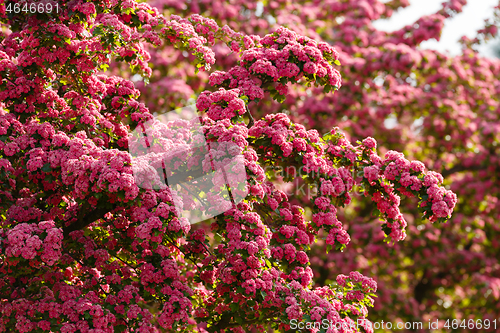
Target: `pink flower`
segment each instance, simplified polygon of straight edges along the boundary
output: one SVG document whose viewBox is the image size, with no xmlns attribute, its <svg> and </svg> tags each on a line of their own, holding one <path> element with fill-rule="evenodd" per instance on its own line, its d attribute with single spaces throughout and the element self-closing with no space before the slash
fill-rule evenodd
<svg viewBox="0 0 500 333">
<path fill-rule="evenodd" d="M 330 203 L 330 199 L 329 199 L 326 197 L 319 197 L 315 199 L 315 205 L 317 205 L 320 209 L 324 210 L 328 210 L 326 209 L 329 208 Z"/>
<path fill-rule="evenodd" d="M 450 211 L 450 209 L 445 201 L 442 200 L 440 201 L 433 202 L 431 209 L 436 216 L 437 217 L 446 217 L 449 215 Z"/>
<path fill-rule="evenodd" d="M 372 166 L 368 166 L 363 169 L 364 175 L 364 176 L 370 183 L 375 181 L 378 180 L 379 176 L 380 169 L 378 166 L 374 165 Z"/>
<path fill-rule="evenodd" d="M 424 164 L 422 162 L 418 161 L 413 161 L 410 163 L 410 167 L 413 171 L 418 172 L 424 172 L 425 168 Z"/>
<path fill-rule="evenodd" d="M 367 148 L 368 149 L 372 149 L 376 148 L 376 142 L 374 138 L 368 137 L 369 138 L 365 138 L 362 142 L 363 146 Z"/>
<path fill-rule="evenodd" d="M 348 233 L 345 230 L 341 229 L 341 230 L 337 235 L 336 239 L 337 239 L 339 243 L 344 244 L 348 244 L 350 241 L 350 237 Z"/>
<path fill-rule="evenodd" d="M 305 72 L 310 74 L 314 74 L 318 71 L 318 67 L 315 63 L 311 62 L 306 62 L 304 66 L 304 70 Z"/>
<path fill-rule="evenodd" d="M 342 274 L 341 274 L 337 276 L 336 281 L 338 285 L 345 287 L 346 285 L 346 280 L 348 277 Z"/>
<path fill-rule="evenodd" d="M 306 146 L 307 144 L 305 140 L 301 138 L 295 138 L 293 141 L 293 145 L 296 150 L 301 151 L 306 151 Z"/>
</svg>

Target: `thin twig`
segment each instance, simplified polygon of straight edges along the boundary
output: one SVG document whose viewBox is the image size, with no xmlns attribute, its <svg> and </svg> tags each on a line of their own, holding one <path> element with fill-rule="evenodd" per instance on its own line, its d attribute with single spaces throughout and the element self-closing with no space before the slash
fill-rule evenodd
<svg viewBox="0 0 500 333">
<path fill-rule="evenodd" d="M 245 105 L 246 110 L 250 119 L 248 124 L 247 127 L 247 128 L 251 128 L 254 125 L 255 121 L 247 105 Z"/>
<path fill-rule="evenodd" d="M 112 257 L 114 257 L 122 262 L 131 268 L 137 273 L 135 274 L 138 274 L 136 270 L 138 268 L 136 267 L 135 267 L 123 260 L 116 255 L 114 256 Z"/>
<path fill-rule="evenodd" d="M 204 246 L 208 253 L 213 256 L 213 254 L 206 245 L 206 244 L 198 240 L 195 240 Z"/>
</svg>

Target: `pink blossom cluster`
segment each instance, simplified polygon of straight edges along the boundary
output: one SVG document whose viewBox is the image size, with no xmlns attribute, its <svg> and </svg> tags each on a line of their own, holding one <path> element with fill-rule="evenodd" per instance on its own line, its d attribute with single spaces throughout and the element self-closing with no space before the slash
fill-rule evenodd
<svg viewBox="0 0 500 333">
<path fill-rule="evenodd" d="M 227 72 L 219 71 L 215 71 L 210 74 L 209 81 L 210 84 L 217 87 L 226 87 L 232 89 L 239 88 L 244 95 L 248 97 L 250 101 L 264 99 L 264 90 L 261 88 L 262 80 L 252 76 L 248 70 L 240 66 L 234 66 Z"/>
<path fill-rule="evenodd" d="M 62 229 L 55 227 L 54 221 L 44 221 L 37 224 L 20 223 L 10 230 L 2 230 L 4 240 L 1 248 L 6 258 L 8 258 L 9 266 L 15 266 L 19 263 L 19 259 L 28 261 L 31 266 L 39 266 L 42 262 L 51 267 L 58 262 L 61 256 L 62 238 L 63 240 Z"/>
<path fill-rule="evenodd" d="M 272 115 L 268 115 L 263 119 L 256 122 L 249 132 L 249 135 L 255 137 L 265 136 L 269 143 L 280 149 L 284 157 L 290 157 L 293 150 L 296 149 L 300 151 L 304 151 L 303 163 L 307 165 L 312 169 L 317 172 L 322 168 L 327 167 L 317 157 L 322 151 L 322 147 L 306 143 L 317 143 L 319 140 L 318 134 L 316 130 L 311 130 L 307 131 L 303 125 L 292 123 L 287 115 L 283 114 L 276 114 Z M 263 143 L 258 148 L 269 149 Z"/>
<path fill-rule="evenodd" d="M 235 156 L 233 152 L 226 151 L 229 147 L 230 150 L 239 149 L 241 154 L 244 158 L 243 162 L 248 180 L 242 182 L 240 174 L 231 170 L 227 173 L 228 181 L 232 191 L 238 196 L 246 196 L 248 193 L 255 197 L 262 198 L 264 195 L 264 189 L 261 184 L 265 178 L 264 170 L 258 162 L 258 156 L 255 150 L 249 145 L 248 138 L 249 132 L 246 126 L 241 123 L 232 123 L 227 119 L 215 121 L 210 118 L 204 118 L 204 132 L 208 142 L 216 142 L 219 150 L 224 151 L 221 158 L 222 160 L 228 156 Z M 237 187 L 244 183 L 245 189 Z"/>
<path fill-rule="evenodd" d="M 314 207 L 312 219 L 314 229 L 317 233 L 319 229 L 324 229 L 328 236 L 326 240 L 329 248 L 343 249 L 350 242 L 350 235 L 343 229 L 342 224 L 336 217 L 337 210 L 335 204 L 345 205 L 351 201 L 350 192 L 355 184 L 347 165 L 338 167 L 325 154 L 323 141 L 315 130 L 306 131 L 302 125 L 292 123 L 285 114 L 267 115 L 264 120 L 259 120 L 250 130 L 248 134 L 255 137 L 254 142 L 259 144 L 257 152 L 272 161 L 279 160 L 284 166 L 295 165 L 308 173 L 312 183 L 317 182 L 318 188 L 318 195 L 314 199 Z M 290 177 L 296 177 L 293 173 Z M 277 155 L 270 154 L 272 152 Z"/>
<path fill-rule="evenodd" d="M 338 300 L 336 294 L 339 290 L 333 290 L 326 287 L 319 288 L 312 290 L 302 289 L 311 282 L 303 279 L 311 273 L 309 269 L 300 269 L 296 267 L 287 275 L 263 262 L 281 260 L 280 254 L 292 264 L 295 259 L 300 264 L 305 253 L 300 251 L 296 251 L 294 245 L 285 242 L 283 248 L 274 247 L 271 253 L 266 252 L 270 233 L 266 226 L 262 224 L 257 214 L 249 212 L 243 213 L 249 208 L 241 206 L 242 210 L 235 210 L 226 214 L 224 225 L 220 225 L 221 221 L 212 226 L 212 229 L 227 235 L 230 241 L 227 246 L 219 245 L 216 256 L 222 256 L 225 260 L 225 265 L 212 274 L 219 275 L 223 283 L 219 285 L 217 291 L 223 294 L 232 295 L 232 301 L 242 308 L 252 302 L 253 306 L 271 311 L 279 307 L 284 307 L 287 319 L 303 319 L 303 315 L 310 315 L 316 320 L 320 321 L 327 318 L 335 322 L 342 322 L 348 319 L 343 319 L 340 315 L 340 311 L 357 315 L 367 316 L 365 302 L 371 303 L 370 298 L 366 294 L 371 292 L 374 285 L 371 279 L 366 281 L 362 276 L 364 290 L 359 292 L 358 298 L 350 304 L 344 304 Z M 217 317 L 232 309 L 227 303 L 214 303 L 215 299 L 211 297 L 205 305 L 205 311 L 198 311 L 199 318 L 208 319 L 206 310 L 215 312 Z M 293 229 L 283 227 L 279 230 L 283 237 L 293 238 Z M 231 294 L 232 285 L 240 285 L 243 290 L 243 295 Z M 289 216 L 285 213 L 282 218 L 289 220 Z M 209 272 L 213 272 L 216 268 L 211 266 Z M 289 325 L 284 325 L 283 329 L 290 329 Z M 260 305 L 255 305 L 258 299 Z M 294 208 L 297 213 L 303 215 Z M 304 242 L 308 242 L 307 236 Z"/>
<path fill-rule="evenodd" d="M 449 218 L 457 202 L 456 194 L 451 191 L 439 186 L 443 181 L 443 177 L 438 173 L 431 171 L 425 173 L 425 167 L 423 163 L 418 161 L 408 161 L 403 154 L 393 151 L 388 151 L 382 160 L 376 153 L 376 141 L 372 138 L 366 138 L 358 146 L 354 147 L 337 128 L 333 128 L 329 137 L 327 152 L 339 160 L 342 165 L 353 166 L 357 164 L 363 168 L 362 176 L 365 187 L 364 195 L 370 195 L 376 204 L 381 216 L 387 222 L 383 227 L 386 234 L 396 241 L 403 240 L 406 236 L 405 230 L 407 223 L 399 208 L 401 203 L 400 195 L 419 198 L 419 206 L 424 218 L 428 218 L 432 222 L 444 222 Z"/>
<path fill-rule="evenodd" d="M 337 61 L 339 56 L 338 52 L 332 47 L 324 42 L 317 42 L 307 37 L 297 35 L 296 33 L 281 26 L 272 34 L 265 36 L 260 42 L 268 51 L 263 53 L 258 50 L 247 50 L 242 53 L 241 65 L 247 67 L 257 75 L 263 71 L 275 81 L 282 77 L 288 78 L 291 81 L 296 81 L 303 75 L 312 75 L 316 74 L 319 78 L 325 78 L 325 83 L 330 85 L 337 89 L 341 86 L 341 82 L 340 73 L 332 67 L 331 62 Z M 275 61 L 275 68 L 267 66 L 267 62 Z M 299 75 L 300 70 L 299 66 L 303 68 L 303 72 Z"/>
<path fill-rule="evenodd" d="M 157 238 L 157 240 L 161 240 L 161 235 L 160 237 L 159 233 L 164 233 L 166 229 L 162 224 L 161 220 L 157 217 L 152 216 L 148 220 L 148 221 L 141 224 L 135 229 L 137 237 L 141 239 L 152 239 L 152 241 L 156 241 L 152 238 Z M 156 236 L 152 235 L 152 233 L 153 229 L 157 229 L 158 231 L 158 235 Z M 156 234 L 156 230 L 154 231 Z"/>
<path fill-rule="evenodd" d="M 213 44 L 215 35 L 219 28 L 215 21 L 196 15 L 191 16 L 190 19 L 185 19 L 173 14 L 170 20 L 165 23 L 165 27 L 161 29 L 161 35 L 169 40 L 172 45 L 178 43 L 185 46 L 188 50 L 191 50 L 201 64 L 205 65 L 199 67 L 202 69 L 209 70 L 211 65 L 215 64 L 215 54 L 206 44 Z"/>
<path fill-rule="evenodd" d="M 341 85 L 340 73 L 332 65 L 333 61 L 338 64 L 338 52 L 328 44 L 323 42 L 318 43 L 311 39 L 301 36 L 290 30 L 280 26 L 274 33 L 266 35 L 264 38 L 244 39 L 245 47 L 241 53 L 239 64 L 227 72 L 217 71 L 211 74 L 209 80 L 210 84 L 218 87 L 241 88 L 246 96 L 252 101 L 264 98 L 262 86 L 268 83 L 274 84 L 274 88 L 268 88 L 272 95 L 280 100 L 284 98 L 277 95 L 285 96 L 288 92 L 287 82 L 295 83 L 303 77 L 310 81 L 326 87 L 327 91 L 338 89 Z M 233 51 L 239 52 L 241 47 L 237 46 Z M 236 45 L 234 40 L 232 45 Z"/>
<path fill-rule="evenodd" d="M 215 92 L 211 92 L 205 91 L 198 97 L 196 105 L 199 111 L 205 112 L 210 119 L 214 120 L 231 119 L 243 115 L 246 111 L 246 106 L 244 101 L 239 98 L 240 93 L 239 89 L 226 90 L 223 88 L 219 88 L 219 90 Z"/>
</svg>

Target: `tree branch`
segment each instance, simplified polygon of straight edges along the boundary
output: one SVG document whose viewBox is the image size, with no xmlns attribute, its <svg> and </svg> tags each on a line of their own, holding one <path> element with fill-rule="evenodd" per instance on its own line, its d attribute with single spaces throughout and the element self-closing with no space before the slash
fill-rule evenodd
<svg viewBox="0 0 500 333">
<path fill-rule="evenodd" d="M 80 212 L 77 221 L 63 228 L 63 235 L 66 239 L 72 231 L 80 230 L 94 222 L 104 217 L 105 214 L 113 210 L 116 206 L 115 204 L 110 208 L 106 208 L 104 207 L 95 209 L 89 212 L 88 211 L 89 208 L 92 209 L 88 203 L 84 203 Z"/>
<path fill-rule="evenodd" d="M 215 325 L 209 328 L 209 332 L 218 332 L 227 328 L 254 324 L 267 319 L 271 319 L 276 313 L 272 313 L 272 314 L 266 317 L 262 318 L 258 318 L 248 321 L 243 324 L 236 323 L 234 322 L 230 322 L 231 317 L 224 317 Z"/>
<path fill-rule="evenodd" d="M 426 278 L 427 270 L 428 269 L 424 269 L 424 271 L 420 280 L 414 289 L 414 297 L 417 301 L 420 305 L 421 304 L 424 297 L 428 288 L 428 282 Z"/>
<path fill-rule="evenodd" d="M 428 271 L 426 267 L 423 273 L 422 277 L 419 282 L 414 289 L 414 297 L 420 305 L 424 299 L 428 298 L 429 294 L 437 289 L 437 286 L 433 285 L 432 280 L 438 278 L 436 279 L 441 279 L 447 276 L 447 275 L 454 274 L 453 272 L 440 272 L 434 275 L 427 279 L 426 276 Z"/>
<path fill-rule="evenodd" d="M 445 177 L 458 172 L 467 171 L 476 171 L 481 170 L 486 168 L 486 167 L 478 165 L 467 167 L 461 164 L 457 164 L 450 169 L 445 170 L 441 172 L 442 176 Z"/>
<path fill-rule="evenodd" d="M 247 128 L 251 128 L 254 125 L 255 121 L 247 105 L 245 105 L 246 110 L 250 119 L 248 124 L 247 127 Z"/>
</svg>

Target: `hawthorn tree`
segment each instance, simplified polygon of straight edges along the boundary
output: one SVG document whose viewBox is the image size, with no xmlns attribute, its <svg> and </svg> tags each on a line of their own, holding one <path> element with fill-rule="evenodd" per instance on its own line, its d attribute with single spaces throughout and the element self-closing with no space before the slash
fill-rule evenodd
<svg viewBox="0 0 500 333">
<path fill-rule="evenodd" d="M 351 237 L 355 240 L 357 255 L 374 256 L 374 242 L 383 239 L 396 258 L 383 260 L 387 271 L 409 250 L 397 243 L 405 239 L 408 219 L 412 233 L 417 217 L 432 221 L 432 227 L 444 232 L 458 197 L 443 185 L 443 176 L 393 150 L 383 149 L 380 157 L 371 133 L 366 135 L 353 131 L 353 143 L 338 127 L 363 131 L 361 116 L 373 107 L 378 92 L 397 107 L 397 92 L 367 83 L 381 69 L 354 61 L 362 54 L 356 39 L 370 34 L 349 35 L 348 23 L 357 22 L 370 10 L 374 17 L 388 13 L 395 3 L 352 4 L 341 2 L 329 4 L 331 11 L 322 11 L 320 3 L 271 2 L 258 8 L 255 3 L 157 2 L 152 5 L 131 1 L 1 1 L 0 18 L 3 25 L 0 48 L 0 177 L 1 183 L 0 274 L 0 331 L 114 332 L 203 331 L 290 331 L 293 321 L 330 323 L 324 332 L 373 332 L 367 316 L 378 286 L 373 278 L 343 268 L 315 285 L 312 265 L 329 253 L 349 248 Z M 178 204 L 191 208 L 190 196 L 180 196 L 160 181 L 169 171 L 211 168 L 226 148 L 241 155 L 246 175 L 241 189 L 230 171 L 212 185 L 245 196 L 212 219 L 194 225 L 177 211 Z M 188 122 L 162 122 L 156 117 L 168 110 L 195 101 L 204 138 L 218 157 L 195 155 L 194 143 L 201 138 Z M 373 226 L 368 211 L 347 221 L 353 191 L 362 185 L 364 199 L 354 198 L 355 203 L 366 211 L 372 201 L 382 222 L 376 222 L 383 235 L 361 245 L 360 241 Z M 289 196 L 277 186 L 299 178 L 292 170 L 300 170 L 301 181 L 318 189 L 312 196 Z M 457 154 L 432 156 L 433 140 L 426 145 L 416 146 L 411 154 L 433 159 L 432 168 L 454 163 Z M 359 113 L 347 122 L 306 110 L 310 105 L 323 106 L 329 116 L 332 112 Z M 340 72 L 362 80 L 344 95 L 334 92 L 343 84 Z M 413 61 L 399 47 L 385 46 L 400 62 Z M 217 204 L 227 199 L 212 193 L 205 196 L 193 192 L 192 196 Z M 406 210 L 413 213 L 411 221 L 400 212 L 401 197 L 408 197 Z M 483 161 L 472 155 L 466 167 L 479 171 Z M 390 144 L 386 133 L 374 128 L 372 133 Z M 146 159 L 131 153 L 141 150 L 154 150 Z M 294 30 L 270 23 L 282 24 L 294 17 Z M 138 128 L 155 140 L 132 136 Z M 405 34 L 386 38 L 409 38 Z M 389 73 L 382 80 L 392 82 Z"/>
<path fill-rule="evenodd" d="M 350 234 L 352 241 L 343 252 L 325 252 L 321 241 L 314 245 L 310 256 L 316 285 L 329 284 L 348 267 L 375 278 L 378 284 L 377 301 L 368 318 L 374 321 L 411 322 L 440 319 L 442 326 L 449 319 L 468 320 L 491 320 L 488 331 L 495 331 L 492 321 L 500 316 L 499 199 L 499 91 L 500 62 L 496 59 L 487 59 L 478 55 L 476 46 L 498 34 L 498 5 L 492 13 L 492 17 L 473 39 L 462 38 L 463 51 L 461 55 L 451 56 L 418 47 L 423 41 L 439 38 L 445 22 L 462 11 L 465 0 L 447 0 L 438 12 L 422 17 L 399 30 L 389 33 L 376 30 L 371 23 L 377 19 L 388 18 L 396 11 L 409 5 L 407 0 L 381 1 L 270 1 L 258 3 L 245 1 L 193 1 L 186 3 L 157 0 L 149 2 L 165 12 L 186 16 L 194 12 L 212 18 L 220 25 L 227 24 L 233 29 L 251 34 L 263 35 L 283 25 L 296 32 L 334 45 L 339 54 L 342 88 L 335 94 L 325 93 L 318 87 L 290 86 L 284 103 L 275 103 L 270 95 L 251 108 L 253 115 L 285 113 L 294 121 L 325 134 L 334 126 L 339 126 L 352 142 L 371 136 L 377 138 L 380 151 L 399 150 L 410 158 L 423 161 L 427 167 L 441 172 L 446 178 L 445 187 L 457 193 L 459 200 L 450 224 L 422 224 L 415 199 L 403 200 L 401 210 L 409 225 L 407 241 L 387 246 L 376 212 L 378 204 L 363 195 L 363 186 L 357 188 L 351 204 L 345 209 L 339 209 L 338 216 Z M 175 96 L 155 104 L 159 109 L 178 106 L 204 89 L 192 68 L 177 65 L 185 56 L 169 47 L 151 50 L 154 72 L 160 74 L 147 86 L 139 85 L 144 102 L 155 102 L 163 95 Z M 310 212 L 310 193 L 305 191 L 301 180 L 288 178 L 283 185 L 292 196 L 292 200 Z M 229 48 L 221 46 L 215 49 L 221 60 L 215 64 L 221 70 L 233 66 L 240 58 Z M 166 84 L 181 77 L 189 86 Z M 366 169 L 353 174 L 360 179 L 371 173 Z M 169 61 L 159 55 L 170 55 Z"/>
</svg>

